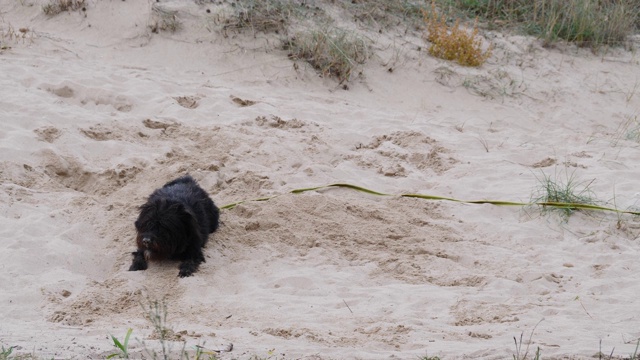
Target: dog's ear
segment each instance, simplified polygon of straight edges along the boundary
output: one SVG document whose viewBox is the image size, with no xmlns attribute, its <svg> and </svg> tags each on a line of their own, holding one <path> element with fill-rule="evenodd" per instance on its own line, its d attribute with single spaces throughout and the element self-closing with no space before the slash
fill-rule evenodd
<svg viewBox="0 0 640 360">
<path fill-rule="evenodd" d="M 194 220 L 198 220 L 197 219 L 195 212 L 190 208 L 183 206 L 185 205 L 180 204 L 180 209 L 185 215 L 190 217 Z"/>
<path fill-rule="evenodd" d="M 144 211 L 154 211 L 165 208 L 167 203 L 166 199 L 162 198 L 157 198 L 155 199 L 150 199 L 144 204 L 140 206 L 139 205 L 139 210 Z"/>
</svg>

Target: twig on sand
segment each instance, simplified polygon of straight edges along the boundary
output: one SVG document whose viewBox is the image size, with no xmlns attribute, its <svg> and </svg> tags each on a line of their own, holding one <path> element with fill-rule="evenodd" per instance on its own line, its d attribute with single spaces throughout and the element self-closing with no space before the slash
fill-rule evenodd
<svg viewBox="0 0 640 360">
<path fill-rule="evenodd" d="M 343 298 L 344 305 L 345 304 L 351 313 L 353 314 L 353 312 L 349 306 Z"/>
</svg>

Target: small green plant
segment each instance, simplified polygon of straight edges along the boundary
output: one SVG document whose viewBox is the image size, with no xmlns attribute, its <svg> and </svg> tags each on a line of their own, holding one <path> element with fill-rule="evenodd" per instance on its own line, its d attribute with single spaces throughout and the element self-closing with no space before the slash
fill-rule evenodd
<svg viewBox="0 0 640 360">
<path fill-rule="evenodd" d="M 347 82 L 351 79 L 354 73 L 359 66 L 363 65 L 370 56 L 369 46 L 367 42 L 364 38 L 353 33 L 339 28 L 324 28 L 326 29 L 313 30 L 299 33 L 285 43 L 285 49 L 290 51 L 289 58 L 295 60 L 305 60 L 323 76 L 329 76 L 337 78 L 340 83 Z"/>
<path fill-rule="evenodd" d="M 11 346 L 7 348 L 6 349 L 3 345 L 0 350 L 0 360 L 9 360 L 9 356 L 12 354 L 14 346 Z"/>
<path fill-rule="evenodd" d="M 133 330 L 129 328 L 125 336 L 123 343 L 120 342 L 117 338 L 112 335 L 111 336 L 114 345 L 119 351 L 116 353 L 111 354 L 106 357 L 109 359 L 117 357 L 123 359 L 129 359 L 128 349 L 128 345 L 131 334 Z"/>
<path fill-rule="evenodd" d="M 567 221 L 569 216 L 580 208 L 574 205 L 597 205 L 598 201 L 590 187 L 594 180 L 583 182 L 577 181 L 573 173 L 569 174 L 565 172 L 564 179 L 560 178 L 557 173 L 552 177 L 543 173 L 542 178 L 538 178 L 539 184 L 535 191 L 531 202 L 542 206 L 542 212 L 553 211 L 559 212 L 564 220 Z"/>
<path fill-rule="evenodd" d="M 65 11 L 73 11 L 85 8 L 85 0 L 51 0 L 48 4 L 43 5 L 42 9 L 45 14 L 49 16 L 53 16 Z"/>
<path fill-rule="evenodd" d="M 435 0 L 432 0 L 430 10 L 423 10 L 424 20 L 427 26 L 427 39 L 431 44 L 428 51 L 430 55 L 446 60 L 455 61 L 464 66 L 471 66 L 476 67 L 482 65 L 491 55 L 491 46 L 485 51 L 482 50 L 482 41 L 478 34 L 477 18 L 474 24 L 472 30 L 469 32 L 461 28 L 459 19 L 455 21 L 454 25 L 451 27 L 447 24 L 444 15 L 440 15 L 436 10 Z"/>
</svg>

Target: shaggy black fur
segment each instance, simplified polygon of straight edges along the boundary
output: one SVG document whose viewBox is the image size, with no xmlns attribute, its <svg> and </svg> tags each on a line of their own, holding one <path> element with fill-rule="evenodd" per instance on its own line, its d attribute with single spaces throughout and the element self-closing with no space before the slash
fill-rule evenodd
<svg viewBox="0 0 640 360">
<path fill-rule="evenodd" d="M 214 232 L 219 226 L 219 210 L 209 196 L 196 182 L 192 177 L 187 175 L 169 182 L 152 193 L 145 204 L 140 207 L 141 212 L 135 223 L 137 234 L 137 251 L 133 252 L 133 261 L 129 271 L 147 270 L 147 261 L 168 259 L 181 261 L 179 274 L 180 278 L 191 276 L 205 260 L 202 250 L 208 239 L 209 234 Z"/>
</svg>

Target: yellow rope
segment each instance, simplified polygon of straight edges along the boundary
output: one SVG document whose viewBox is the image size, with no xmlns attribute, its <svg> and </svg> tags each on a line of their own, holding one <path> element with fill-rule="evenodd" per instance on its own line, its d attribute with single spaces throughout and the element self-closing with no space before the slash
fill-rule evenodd
<svg viewBox="0 0 640 360">
<path fill-rule="evenodd" d="M 395 196 L 411 198 L 418 198 L 428 200 L 450 201 L 454 202 L 472 204 L 490 204 L 500 206 L 529 206 L 536 205 L 546 207 L 551 207 L 565 209 L 583 209 L 588 210 L 607 211 L 635 215 L 640 215 L 640 212 L 616 209 L 597 205 L 576 203 L 548 202 L 533 202 L 529 203 L 494 200 L 461 200 L 453 198 L 423 194 L 404 194 L 396 195 L 383 193 L 347 183 L 335 183 L 327 185 L 315 187 L 296 189 L 289 191 L 289 193 L 298 194 L 306 192 L 338 187 L 347 188 L 366 193 L 379 196 Z M 238 205 L 248 201 L 266 201 L 281 195 L 273 195 L 275 196 L 266 197 L 250 200 L 238 201 L 221 207 L 221 209 L 231 209 Z"/>
</svg>

